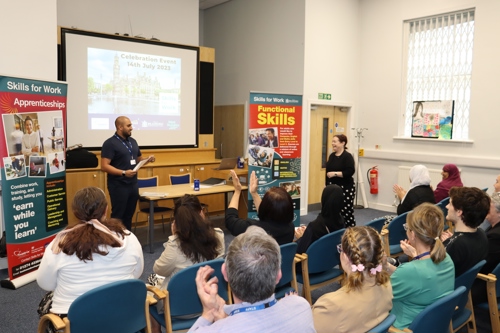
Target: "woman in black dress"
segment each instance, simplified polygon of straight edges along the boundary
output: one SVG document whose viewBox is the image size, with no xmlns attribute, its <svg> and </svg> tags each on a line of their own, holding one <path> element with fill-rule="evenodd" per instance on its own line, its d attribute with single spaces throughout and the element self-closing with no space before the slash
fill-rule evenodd
<svg viewBox="0 0 500 333">
<path fill-rule="evenodd" d="M 343 134 L 338 134 L 333 137 L 332 142 L 333 153 L 329 157 L 326 167 L 326 178 L 325 185 L 335 184 L 340 186 L 343 190 L 344 202 L 344 206 L 341 212 L 345 222 L 345 227 L 351 227 L 356 225 L 353 206 L 354 202 L 355 190 L 353 175 L 355 171 L 355 164 L 353 156 L 347 151 L 347 137 Z"/>
</svg>

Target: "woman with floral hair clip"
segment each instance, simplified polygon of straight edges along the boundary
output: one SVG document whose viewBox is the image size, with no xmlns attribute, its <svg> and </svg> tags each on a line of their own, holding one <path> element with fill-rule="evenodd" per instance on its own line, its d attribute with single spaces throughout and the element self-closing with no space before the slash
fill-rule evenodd
<svg viewBox="0 0 500 333">
<path fill-rule="evenodd" d="M 348 332 L 352 333 L 368 331 L 384 320 L 388 315 L 392 307 L 392 289 L 388 273 L 383 268 L 383 262 L 384 254 L 381 237 L 375 229 L 365 226 L 357 226 L 346 229 L 341 241 L 337 248 L 340 254 L 341 265 L 347 276 L 343 287 L 334 292 L 328 293 L 319 298 L 313 306 L 314 325 L 318 333 Z"/>
</svg>

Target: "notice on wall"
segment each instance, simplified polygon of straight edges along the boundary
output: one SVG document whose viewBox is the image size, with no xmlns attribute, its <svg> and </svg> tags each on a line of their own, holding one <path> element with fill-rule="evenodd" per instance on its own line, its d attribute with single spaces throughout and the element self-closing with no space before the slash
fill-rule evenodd
<svg viewBox="0 0 500 333">
<path fill-rule="evenodd" d="M 248 147 L 247 151 L 249 175 L 255 171 L 259 183 L 258 192 L 261 197 L 272 187 L 282 187 L 291 195 L 294 205 L 295 218 L 294 222 L 297 227 L 300 223 L 301 160 L 302 120 L 302 96 L 294 95 L 263 93 L 250 93 L 248 141 Z M 251 196 L 249 193 L 249 217 L 257 219 L 257 213 Z"/>
<path fill-rule="evenodd" d="M 65 141 L 64 126 L 66 114 L 66 105 L 67 87 L 66 83 L 0 76 L 0 135 L 4 139 L 0 142 L 2 199 L 7 245 L 9 279 L 12 280 L 37 270 L 46 247 L 58 232 L 67 225 L 65 170 Z"/>
</svg>

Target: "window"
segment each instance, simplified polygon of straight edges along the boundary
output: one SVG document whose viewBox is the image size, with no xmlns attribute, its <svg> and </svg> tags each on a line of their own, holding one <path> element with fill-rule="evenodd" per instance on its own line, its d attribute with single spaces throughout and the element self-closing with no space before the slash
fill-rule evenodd
<svg viewBox="0 0 500 333">
<path fill-rule="evenodd" d="M 452 140 L 468 139 L 468 133 L 470 109 L 470 98 L 474 28 L 474 8 L 463 11 L 406 21 L 404 23 L 406 52 L 403 71 L 406 75 L 403 100 L 405 109 L 404 116 L 404 136 L 409 137 L 411 134 L 413 102 L 420 101 L 455 100 Z"/>
</svg>

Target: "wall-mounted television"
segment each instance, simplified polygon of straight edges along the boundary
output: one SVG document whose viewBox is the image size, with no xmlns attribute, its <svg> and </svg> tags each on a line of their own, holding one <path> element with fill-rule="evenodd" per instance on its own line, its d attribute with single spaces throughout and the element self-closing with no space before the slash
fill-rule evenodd
<svg viewBox="0 0 500 333">
<path fill-rule="evenodd" d="M 106 139 L 112 136 L 115 131 L 115 119 L 119 116 L 126 116 L 131 119 L 133 126 L 132 136 L 137 140 L 141 148 L 198 148 L 198 105 L 199 47 L 171 44 L 163 42 L 123 36 L 97 33 L 73 29 L 61 28 L 60 80 L 68 82 L 66 129 L 66 147 L 81 143 L 86 149 L 98 150 Z"/>
</svg>

